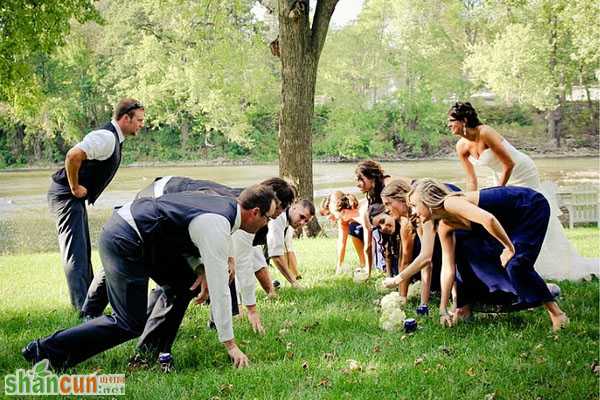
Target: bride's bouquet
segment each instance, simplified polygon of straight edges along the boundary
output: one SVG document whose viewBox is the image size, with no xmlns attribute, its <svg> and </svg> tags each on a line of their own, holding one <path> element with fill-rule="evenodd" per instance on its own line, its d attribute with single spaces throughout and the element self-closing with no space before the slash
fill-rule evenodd
<svg viewBox="0 0 600 400">
<path fill-rule="evenodd" d="M 392 331 L 402 329 L 406 318 L 406 316 L 402 308 L 402 304 L 400 296 L 398 292 L 392 292 L 383 297 L 380 302 L 381 308 L 381 316 L 379 322 L 381 328 L 387 331 Z"/>
</svg>

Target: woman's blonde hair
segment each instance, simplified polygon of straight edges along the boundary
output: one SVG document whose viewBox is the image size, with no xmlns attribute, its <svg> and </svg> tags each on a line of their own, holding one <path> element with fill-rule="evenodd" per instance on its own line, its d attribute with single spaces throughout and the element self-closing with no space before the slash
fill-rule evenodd
<svg viewBox="0 0 600 400">
<path fill-rule="evenodd" d="M 330 196 L 326 196 L 328 197 L 323 198 L 320 204 L 319 211 L 320 211 L 320 215 L 324 216 L 328 215 L 329 211 L 330 200 Z"/>
<path fill-rule="evenodd" d="M 343 210 L 352 210 L 358 208 L 358 202 L 357 198 L 353 195 L 348 193 L 345 193 L 340 197 L 336 199 L 335 208 L 336 212 L 340 212 Z"/>
<path fill-rule="evenodd" d="M 345 193 L 341 191 L 335 191 L 321 201 L 320 208 L 320 215 L 327 215 L 330 213 L 339 212 L 345 209 L 354 209 L 358 207 L 358 201 L 354 195 Z"/>
<path fill-rule="evenodd" d="M 392 199 L 406 202 L 408 194 L 412 190 L 411 186 L 408 182 L 403 179 L 394 179 L 387 184 L 384 188 L 381 193 L 381 197 L 388 197 Z"/>
<path fill-rule="evenodd" d="M 320 208 L 320 214 L 322 215 L 326 215 L 331 212 L 332 200 L 333 198 L 334 204 L 338 201 L 338 199 L 344 196 L 344 193 L 340 191 L 335 191 L 327 196 L 321 201 Z"/>
<path fill-rule="evenodd" d="M 408 193 L 407 197 L 418 192 L 424 205 L 431 209 L 436 209 L 443 208 L 443 204 L 446 198 L 453 196 L 462 196 L 465 194 L 461 191 L 455 192 L 449 190 L 449 188 L 444 184 L 436 180 L 429 178 L 423 178 L 414 182 L 412 190 Z"/>
</svg>

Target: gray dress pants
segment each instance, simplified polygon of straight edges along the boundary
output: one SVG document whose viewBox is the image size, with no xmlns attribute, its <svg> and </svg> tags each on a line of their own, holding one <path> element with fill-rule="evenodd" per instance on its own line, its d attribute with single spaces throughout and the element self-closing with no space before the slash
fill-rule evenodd
<svg viewBox="0 0 600 400">
<path fill-rule="evenodd" d="M 39 341 L 40 354 L 47 358 L 55 368 L 64 368 L 73 366 L 97 354 L 140 335 L 143 331 L 146 323 L 148 284 L 149 272 L 145 265 L 143 246 L 141 240 L 135 231 L 118 214 L 114 213 L 104 227 L 99 242 L 100 253 L 106 276 L 108 297 L 113 309 L 113 316 L 105 315 L 69 329 L 59 331 L 50 336 Z"/>
<path fill-rule="evenodd" d="M 190 302 L 198 294 L 199 289 L 192 291 L 188 290 L 196 281 L 196 275 L 187 265 L 183 257 L 175 262 L 183 267 L 177 269 L 179 273 L 175 282 L 156 287 L 149 294 L 147 309 L 148 318 L 144 331 L 139 339 L 138 350 L 142 352 L 152 354 L 160 352 L 170 353 L 178 331 Z M 106 283 L 106 277 L 104 271 L 100 270 L 95 276 L 89 290 L 83 311 L 84 315 L 97 316 L 101 315 L 108 302 Z M 239 311 L 235 279 L 229 285 L 232 302 L 232 315 L 238 315 Z M 170 260 L 171 265 L 175 264 Z"/>
<path fill-rule="evenodd" d="M 84 199 L 75 198 L 71 193 L 69 188 L 52 182 L 47 196 L 50 210 L 55 215 L 58 234 L 58 239 L 62 262 L 69 290 L 71 303 L 76 310 L 81 311 L 87 295 L 88 289 L 93 278 L 93 273 L 91 261 L 91 244 L 87 211 Z"/>
</svg>

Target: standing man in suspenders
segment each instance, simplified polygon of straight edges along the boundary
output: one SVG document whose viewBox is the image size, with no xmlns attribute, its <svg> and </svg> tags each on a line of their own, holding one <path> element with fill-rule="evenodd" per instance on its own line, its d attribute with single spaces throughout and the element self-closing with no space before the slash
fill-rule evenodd
<svg viewBox="0 0 600 400">
<path fill-rule="evenodd" d="M 85 200 L 92 205 L 112 180 L 120 164 L 122 143 L 126 136 L 135 136 L 144 125 L 144 106 L 136 100 L 129 98 L 120 101 L 114 111 L 114 119 L 102 128 L 88 133 L 83 140 L 68 151 L 65 161 L 65 166 L 52 175 L 52 181 L 48 194 L 49 209 L 56 215 L 60 251 L 70 295 L 71 303 L 76 310 L 81 312 L 93 274 L 91 262 L 91 245 Z"/>
</svg>

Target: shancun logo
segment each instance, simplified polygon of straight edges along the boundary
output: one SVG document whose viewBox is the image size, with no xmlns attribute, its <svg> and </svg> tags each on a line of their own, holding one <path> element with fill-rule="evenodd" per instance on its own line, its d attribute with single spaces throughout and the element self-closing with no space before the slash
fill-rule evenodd
<svg viewBox="0 0 600 400">
<path fill-rule="evenodd" d="M 9 374 L 5 376 L 5 395 L 110 395 L 112 396 L 125 394 L 125 374 L 118 374 L 98 375 L 94 374 L 80 375 L 77 374 L 69 375 L 64 374 L 59 376 L 49 370 L 49 364 L 48 360 L 42 360 L 36 364 L 29 370 L 19 369 L 13 374 Z"/>
</svg>

